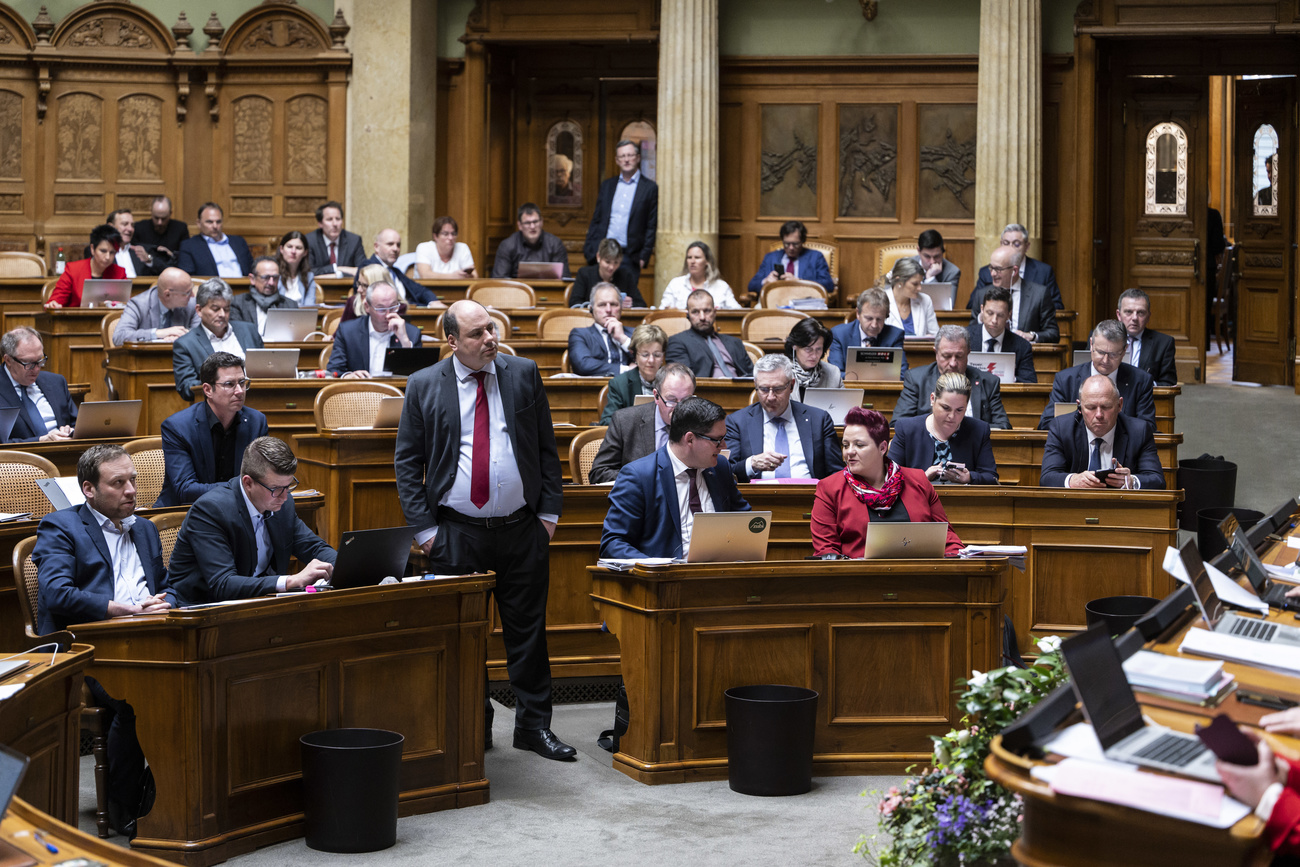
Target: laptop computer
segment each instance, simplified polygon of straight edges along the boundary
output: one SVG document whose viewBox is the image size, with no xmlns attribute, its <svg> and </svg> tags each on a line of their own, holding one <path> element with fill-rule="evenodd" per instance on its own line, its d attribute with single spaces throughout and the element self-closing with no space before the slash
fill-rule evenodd
<svg viewBox="0 0 1300 867">
<path fill-rule="evenodd" d="M 373 426 L 375 429 L 398 428 L 401 415 L 404 405 L 404 397 L 393 396 L 381 398 Z"/>
<path fill-rule="evenodd" d="M 132 281 L 128 279 L 96 279 L 92 278 L 84 281 L 80 306 L 84 308 L 125 306 L 130 301 L 132 286 Z"/>
<path fill-rule="evenodd" d="M 803 394 L 802 404 L 818 408 L 828 413 L 836 426 L 844 426 L 846 413 L 852 408 L 862 406 L 865 390 L 860 388 L 807 388 Z"/>
<path fill-rule="evenodd" d="M 714 562 L 765 561 L 771 526 L 772 511 L 750 511 L 746 512 L 702 512 L 694 516 L 690 546 L 686 559 L 687 563 Z"/>
<path fill-rule="evenodd" d="M 63 509 L 79 505 L 85 502 L 85 497 L 75 475 L 53 478 L 37 479 L 36 484 L 49 501 L 55 510 Z"/>
<path fill-rule="evenodd" d="M 73 434 L 74 439 L 113 437 L 126 438 L 135 437 L 138 433 L 139 422 L 142 406 L 142 400 L 119 400 L 88 402 L 82 403 L 79 409 Z"/>
<path fill-rule="evenodd" d="M 882 522 L 873 521 L 868 523 L 865 542 L 865 559 L 921 559 L 940 558 L 944 556 L 949 525 L 945 522 Z"/>
<path fill-rule="evenodd" d="M 1211 631 L 1267 643 L 1276 643 L 1300 647 L 1300 627 L 1279 624 L 1255 617 L 1247 617 L 1227 610 L 1215 591 L 1204 562 L 1200 557 L 1194 540 L 1189 540 L 1179 547 L 1180 560 L 1190 579 L 1197 607 L 1205 624 Z"/>
<path fill-rule="evenodd" d="M 251 348 L 246 350 L 245 357 L 246 376 L 250 379 L 283 378 L 297 379 L 297 368 L 300 349 L 261 349 Z"/>
<path fill-rule="evenodd" d="M 384 369 L 391 372 L 395 376 L 408 376 L 420 370 L 437 363 L 440 359 L 441 347 L 437 346 L 422 346 L 420 347 L 391 347 L 385 350 L 385 364 Z"/>
<path fill-rule="evenodd" d="M 968 365 L 997 376 L 1002 383 L 1011 383 L 1015 381 L 1015 354 L 1006 352 L 971 352 L 968 356 Z"/>
<path fill-rule="evenodd" d="M 4 408 L 0 408 L 0 443 L 9 443 L 11 434 L 19 414 L 22 410 L 18 407 L 8 407 Z"/>
<path fill-rule="evenodd" d="M 648 403 L 652 403 L 656 400 L 653 394 L 643 394 L 634 395 L 634 401 L 633 406 L 640 406 Z"/>
<path fill-rule="evenodd" d="M 1077 403 L 1069 402 L 1057 402 L 1053 404 L 1054 413 L 1053 418 L 1065 415 L 1069 415 L 1077 411 L 1079 407 Z"/>
<path fill-rule="evenodd" d="M 851 347 L 847 351 L 844 381 L 899 381 L 901 377 L 902 354 L 904 350 L 898 347 Z"/>
<path fill-rule="evenodd" d="M 276 308 L 268 310 L 262 337 L 266 343 L 287 342 L 301 342 L 316 329 L 318 310 L 314 307 L 305 307 L 301 308 Z"/>
<path fill-rule="evenodd" d="M 517 267 L 517 278 L 521 280 L 558 280 L 563 278 L 563 263 L 539 262 L 520 262 Z"/>
<path fill-rule="evenodd" d="M 954 284 L 943 282 L 921 283 L 920 291 L 929 296 L 936 311 L 951 311 L 955 302 L 956 288 Z"/>
<path fill-rule="evenodd" d="M 1081 350 L 1073 350 L 1072 355 L 1072 366 L 1078 366 L 1078 365 L 1091 362 L 1091 355 L 1090 350 L 1086 349 Z"/>
<path fill-rule="evenodd" d="M 377 585 L 388 575 L 400 579 L 405 575 L 416 527 L 398 527 L 344 532 L 337 553 L 337 558 L 329 584 L 334 590 Z"/>
<path fill-rule="evenodd" d="M 1268 578 L 1267 571 L 1250 542 L 1247 532 L 1241 528 L 1235 515 L 1229 515 L 1220 523 L 1218 528 L 1228 543 L 1230 550 L 1258 596 L 1270 606 L 1285 610 L 1300 611 L 1300 599 L 1290 599 L 1286 597 L 1287 592 L 1296 589 L 1297 585 L 1284 582 L 1275 582 Z"/>
<path fill-rule="evenodd" d="M 1121 660 L 1105 625 L 1098 622 L 1088 630 L 1062 641 L 1061 649 L 1076 696 L 1101 745 L 1105 758 L 1214 782 L 1221 781 L 1215 769 L 1216 757 L 1196 735 L 1170 731 L 1146 726 L 1141 709 L 1124 672 Z"/>
</svg>

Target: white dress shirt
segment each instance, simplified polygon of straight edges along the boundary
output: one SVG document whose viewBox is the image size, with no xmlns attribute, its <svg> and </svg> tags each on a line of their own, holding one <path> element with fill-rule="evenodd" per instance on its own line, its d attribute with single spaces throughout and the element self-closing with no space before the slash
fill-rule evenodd
<svg viewBox="0 0 1300 867">
<path fill-rule="evenodd" d="M 811 471 L 806 462 L 797 426 L 794 421 L 791 407 L 788 404 L 782 416 L 786 421 L 785 425 L 789 448 L 787 460 L 791 478 L 811 478 Z M 773 417 L 764 412 L 763 435 L 763 452 L 776 452 L 775 440 L 778 426 L 772 421 Z M 754 456 L 750 456 L 746 461 L 745 469 L 750 478 L 759 477 L 765 479 L 776 478 L 775 470 L 754 474 L 753 467 Z"/>
<path fill-rule="evenodd" d="M 688 468 L 668 447 L 667 452 L 671 462 L 676 486 L 681 532 L 683 558 L 688 554 L 693 528 L 693 515 L 689 509 L 690 496 Z M 702 512 L 715 512 L 704 476 L 704 470 L 697 470 L 696 479 Z"/>
<path fill-rule="evenodd" d="M 1114 456 L 1114 441 L 1118 425 L 1117 423 L 1111 430 L 1101 437 L 1102 441 L 1099 459 L 1100 469 L 1111 469 Z M 1092 432 L 1085 429 L 1085 441 L 1088 451 L 1089 463 L 1091 463 L 1092 452 L 1094 447 L 1092 442 L 1097 438 Z M 1130 475 L 1126 482 L 1124 489 L 1129 490 L 1140 489 L 1140 480 L 1134 475 Z M 1075 474 L 1071 473 L 1065 477 L 1065 487 L 1069 487 L 1072 479 Z"/>
<path fill-rule="evenodd" d="M 291 278 L 282 278 L 279 284 L 279 293 L 284 297 L 294 301 L 301 306 L 304 298 L 304 282 L 301 274 Z"/>
<path fill-rule="evenodd" d="M 391 344 L 392 332 L 386 331 L 376 331 L 372 321 L 367 315 L 367 322 L 370 349 L 369 358 L 369 371 L 372 376 L 387 376 L 391 374 L 384 367 L 386 351 Z"/>
<path fill-rule="evenodd" d="M 89 510 L 100 528 L 110 555 L 114 581 L 114 601 L 127 606 L 139 605 L 150 595 L 145 578 L 143 566 L 132 537 L 131 529 L 137 518 L 133 515 L 123 518 L 120 531 L 112 521 L 87 504 Z"/>
<path fill-rule="evenodd" d="M 210 236 L 203 235 L 217 268 L 218 276 L 225 278 L 238 277 L 244 276 L 241 269 L 236 255 L 229 241 L 229 236 L 223 234 L 222 238 L 218 241 L 213 240 Z"/>
<path fill-rule="evenodd" d="M 233 354 L 242 359 L 246 356 L 244 349 L 240 344 L 235 334 L 233 325 L 228 322 L 225 336 L 219 338 L 204 325 L 202 327 L 211 344 L 213 353 L 225 351 Z"/>
<path fill-rule="evenodd" d="M 249 513 L 253 525 L 258 556 L 254 574 L 254 578 L 263 575 L 270 566 L 272 551 L 268 532 L 263 514 L 258 511 L 241 484 L 240 490 Z M 282 575 L 277 577 L 276 592 L 286 592 L 287 576 Z"/>
<path fill-rule="evenodd" d="M 980 346 L 972 349 L 973 351 L 982 352 L 1000 352 L 1004 351 L 1002 347 L 1006 333 L 1005 328 L 1002 334 L 996 337 L 992 336 L 988 331 L 986 327 L 982 325 Z M 988 349 L 988 340 L 995 340 L 996 342 L 992 350 Z"/>
<path fill-rule="evenodd" d="M 5 373 L 11 385 L 17 393 L 20 409 L 22 408 L 22 394 L 24 390 L 34 403 L 45 424 L 45 430 L 38 433 L 39 437 L 57 428 L 57 420 L 53 409 L 41 390 L 38 386 L 34 384 L 25 388 L 17 384 L 6 366 Z"/>
<path fill-rule="evenodd" d="M 134 278 L 139 276 L 136 271 L 131 257 L 129 248 L 125 245 L 115 254 L 115 262 L 125 270 L 127 278 Z"/>
</svg>

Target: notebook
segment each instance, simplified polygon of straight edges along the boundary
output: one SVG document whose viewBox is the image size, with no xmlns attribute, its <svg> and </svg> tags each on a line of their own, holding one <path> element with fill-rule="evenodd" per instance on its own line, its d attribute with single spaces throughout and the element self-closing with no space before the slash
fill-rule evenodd
<svg viewBox="0 0 1300 867">
<path fill-rule="evenodd" d="M 690 547 L 686 559 L 687 563 L 714 562 L 765 561 L 771 525 L 771 512 L 750 511 L 746 512 L 702 512 L 694 516 Z"/>
<path fill-rule="evenodd" d="M 539 262 L 520 262 L 517 267 L 517 278 L 521 280 L 557 280 L 562 279 L 563 271 L 563 263 Z"/>
<path fill-rule="evenodd" d="M 142 407 L 142 400 L 118 400 L 116 401 L 88 402 L 82 403 L 79 409 L 73 434 L 74 439 L 115 437 L 122 438 L 133 438 L 138 434 L 139 420 Z"/>
<path fill-rule="evenodd" d="M 948 522 L 892 522 L 874 521 L 868 523 L 865 542 L 865 559 L 922 559 L 943 558 L 947 540 Z"/>
<path fill-rule="evenodd" d="M 82 294 L 81 307 L 86 308 L 114 306 L 124 306 L 129 302 L 131 295 L 132 281 L 128 279 L 92 279 L 84 280 Z"/>
<path fill-rule="evenodd" d="M 334 590 L 377 585 L 386 577 L 391 576 L 400 580 L 405 573 L 416 528 L 404 525 L 400 527 L 344 532 L 338 549 L 336 562 L 329 584 Z"/>
<path fill-rule="evenodd" d="M 260 349 L 252 348 L 245 351 L 245 368 L 247 377 L 251 379 L 281 378 L 290 379 L 297 379 L 297 367 L 300 349 Z"/>
<path fill-rule="evenodd" d="M 807 388 L 804 393 L 802 402 L 806 405 L 821 409 L 829 414 L 833 423 L 838 426 L 844 425 L 847 412 L 852 408 L 862 406 L 866 390 L 858 388 Z"/>
<path fill-rule="evenodd" d="M 952 311 L 956 294 L 956 286 L 951 283 L 921 283 L 920 291 L 930 297 L 935 311 Z"/>
<path fill-rule="evenodd" d="M 317 316 L 317 307 L 306 307 L 302 308 L 276 308 L 268 310 L 262 339 L 267 343 L 302 342 L 310 334 L 316 330 Z"/>
<path fill-rule="evenodd" d="M 852 347 L 847 350 L 844 381 L 897 381 L 901 379 L 901 370 L 903 349 L 899 347 Z"/>
<path fill-rule="evenodd" d="M 987 373 L 997 376 L 1002 383 L 1015 383 L 1015 354 L 1006 352 L 971 352 L 968 356 L 968 366 L 977 368 Z"/>
</svg>

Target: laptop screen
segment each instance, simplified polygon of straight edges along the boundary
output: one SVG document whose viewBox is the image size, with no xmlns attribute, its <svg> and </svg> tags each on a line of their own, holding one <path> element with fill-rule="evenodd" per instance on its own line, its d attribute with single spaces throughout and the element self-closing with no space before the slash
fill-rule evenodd
<svg viewBox="0 0 1300 867">
<path fill-rule="evenodd" d="M 1224 613 L 1224 607 L 1214 590 L 1210 577 L 1194 541 L 1190 539 L 1179 548 L 1180 558 L 1192 585 L 1198 607 L 1207 626 L 1213 631 Z"/>
<path fill-rule="evenodd" d="M 1061 643 L 1061 650 L 1076 694 L 1085 714 L 1104 750 L 1144 727 L 1140 708 L 1125 675 L 1120 658 L 1104 624 L 1099 623 Z"/>
<path fill-rule="evenodd" d="M 1236 557 L 1240 566 L 1257 592 L 1268 584 L 1268 578 L 1262 562 L 1253 548 L 1248 542 L 1246 533 L 1238 528 L 1231 537 L 1231 550 Z"/>
</svg>

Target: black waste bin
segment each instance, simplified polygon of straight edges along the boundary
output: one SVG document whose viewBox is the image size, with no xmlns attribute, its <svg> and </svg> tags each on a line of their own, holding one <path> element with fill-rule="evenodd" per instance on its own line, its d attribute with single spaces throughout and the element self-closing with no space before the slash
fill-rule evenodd
<svg viewBox="0 0 1300 867">
<path fill-rule="evenodd" d="M 306 845 L 312 849 L 340 853 L 357 853 L 377 851 L 393 846 L 396 841 L 400 768 L 404 737 L 400 734 L 380 729 L 345 728 L 313 732 L 300 737 Z"/>
<path fill-rule="evenodd" d="M 744 794 L 766 796 L 780 796 L 807 793 L 811 788 L 814 740 L 818 695 L 816 691 L 800 687 L 777 685 L 750 685 L 725 690 L 729 783 L 731 790 Z"/>
<path fill-rule="evenodd" d="M 1231 507 L 1202 508 L 1197 514 L 1197 534 L 1198 552 L 1203 560 L 1208 562 L 1228 547 L 1229 542 L 1219 530 L 1219 524 L 1230 515 L 1235 515 L 1241 529 L 1246 530 L 1264 518 L 1263 513 L 1255 510 Z"/>
<path fill-rule="evenodd" d="M 1184 501 L 1178 505 L 1179 528 L 1193 533 L 1198 530 L 1197 515 L 1201 509 L 1217 507 L 1230 507 L 1234 505 L 1237 465 L 1231 461 L 1215 458 L 1204 457 L 1179 461 L 1176 477 L 1178 487 L 1184 491 Z"/>
<path fill-rule="evenodd" d="M 1113 596 L 1093 600 L 1085 605 L 1086 624 L 1090 627 L 1099 621 L 1105 623 L 1109 634 L 1113 636 L 1120 635 L 1135 625 L 1138 620 L 1161 600 L 1144 596 Z"/>
</svg>

